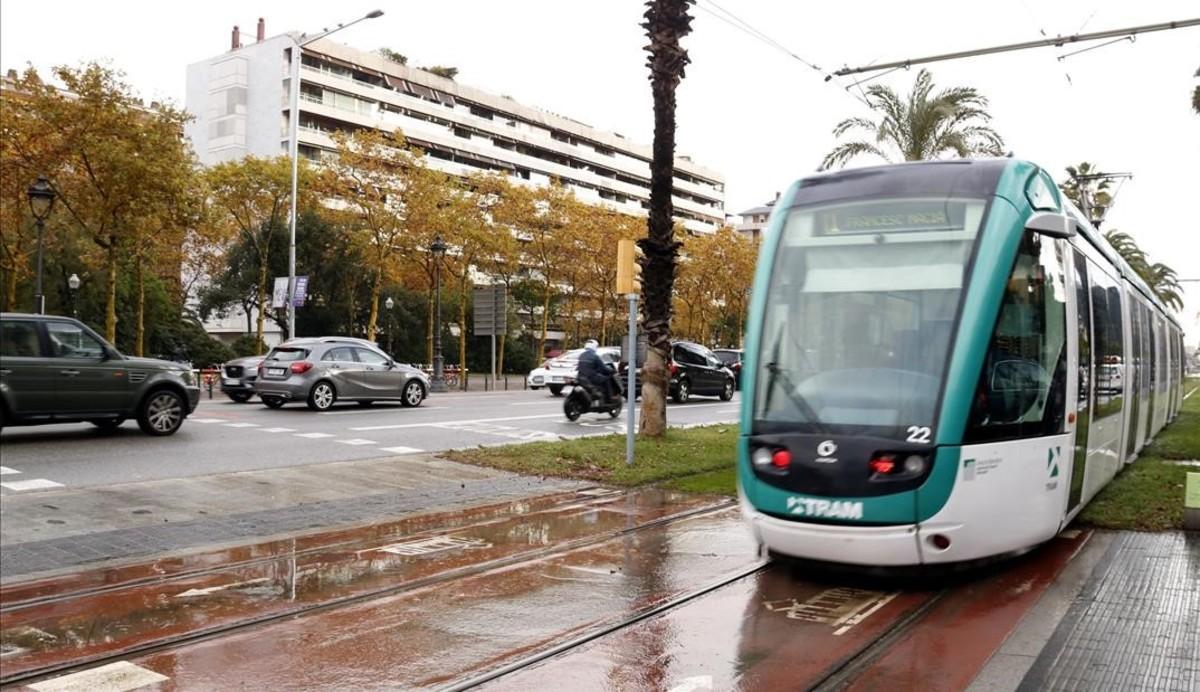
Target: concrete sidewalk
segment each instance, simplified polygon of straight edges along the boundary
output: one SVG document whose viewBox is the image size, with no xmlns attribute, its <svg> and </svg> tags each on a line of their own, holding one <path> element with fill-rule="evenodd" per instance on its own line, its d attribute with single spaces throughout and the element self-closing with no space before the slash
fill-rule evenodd
<svg viewBox="0 0 1200 692">
<path fill-rule="evenodd" d="M 396 457 L 234 473 L 7 496 L 0 508 L 0 581 L 7 583 L 72 569 L 199 548 L 378 521 L 577 488 L 585 484 L 559 480 L 533 478 L 441 460 L 428 455 L 405 455 Z"/>
<path fill-rule="evenodd" d="M 1129 532 L 1098 532 L 1014 630 L 971 685 L 971 691 L 1010 690 L 1144 689 L 1192 691 L 1200 689 L 1200 532 L 1139 533 Z"/>
</svg>

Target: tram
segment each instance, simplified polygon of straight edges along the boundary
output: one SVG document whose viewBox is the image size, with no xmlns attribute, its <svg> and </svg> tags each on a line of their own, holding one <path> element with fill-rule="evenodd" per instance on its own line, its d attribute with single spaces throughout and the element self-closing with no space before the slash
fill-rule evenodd
<svg viewBox="0 0 1200 692">
<path fill-rule="evenodd" d="M 1046 171 L 1024 160 L 1000 159 L 908 163 L 819 174 L 796 181 L 776 206 L 762 242 L 748 321 L 738 457 L 739 501 L 758 542 L 773 554 L 878 567 L 954 563 L 1019 552 L 1054 537 L 1177 413 L 1182 401 L 1183 331 L 1166 307 L 1061 192 Z"/>
</svg>

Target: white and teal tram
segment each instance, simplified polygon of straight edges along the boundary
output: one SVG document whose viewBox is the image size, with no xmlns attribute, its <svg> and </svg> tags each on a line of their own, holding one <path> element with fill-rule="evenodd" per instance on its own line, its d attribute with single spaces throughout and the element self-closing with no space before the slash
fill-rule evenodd
<svg viewBox="0 0 1200 692">
<path fill-rule="evenodd" d="M 775 554 L 880 567 L 959 562 L 1020 551 L 1052 538 L 1177 414 L 1181 401 L 1183 355 L 1181 327 L 1140 278 L 1062 194 L 1046 171 L 1026 161 L 1005 159 L 911 163 L 820 174 L 797 181 L 777 205 L 763 239 L 748 323 L 738 461 L 739 492 L 744 514 L 758 540 Z"/>
</svg>

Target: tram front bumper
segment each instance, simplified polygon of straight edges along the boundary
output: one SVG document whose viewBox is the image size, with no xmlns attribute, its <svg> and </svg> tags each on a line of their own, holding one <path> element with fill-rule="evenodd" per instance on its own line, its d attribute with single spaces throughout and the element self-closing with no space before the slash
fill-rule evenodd
<svg viewBox="0 0 1200 692">
<path fill-rule="evenodd" d="M 867 566 L 889 566 L 920 565 L 922 561 L 916 524 L 876 527 L 836 526 L 784 520 L 760 513 L 743 500 L 742 511 L 756 539 L 770 551 L 784 555 L 806 559 Z"/>
</svg>

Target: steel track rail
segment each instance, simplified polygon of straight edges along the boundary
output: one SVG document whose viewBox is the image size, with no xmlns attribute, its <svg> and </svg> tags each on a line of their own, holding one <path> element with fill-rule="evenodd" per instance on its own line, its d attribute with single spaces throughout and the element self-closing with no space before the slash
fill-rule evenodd
<svg viewBox="0 0 1200 692">
<path fill-rule="evenodd" d="M 209 640 L 283 620 L 309 615 L 432 586 L 497 569 L 567 553 L 645 530 L 728 510 L 736 504 L 733 500 L 726 500 L 631 526 L 537 550 L 466 566 L 385 588 L 338 598 L 321 603 L 247 619 L 242 621 L 194 631 L 148 644 L 132 646 L 113 652 L 0 677 L 0 685 L 6 686 L 26 683 L 49 676 L 73 672 L 133 657 L 156 653 L 180 646 Z"/>
<path fill-rule="evenodd" d="M 448 687 L 440 688 L 445 692 L 457 692 L 473 688 L 526 668 L 600 638 L 607 636 L 668 611 L 679 607 L 705 595 L 765 569 L 772 564 L 767 560 L 759 560 L 751 565 L 697 589 L 669 600 L 653 608 L 636 614 L 622 620 L 583 634 L 554 646 L 500 667 L 454 683 Z"/>
</svg>

